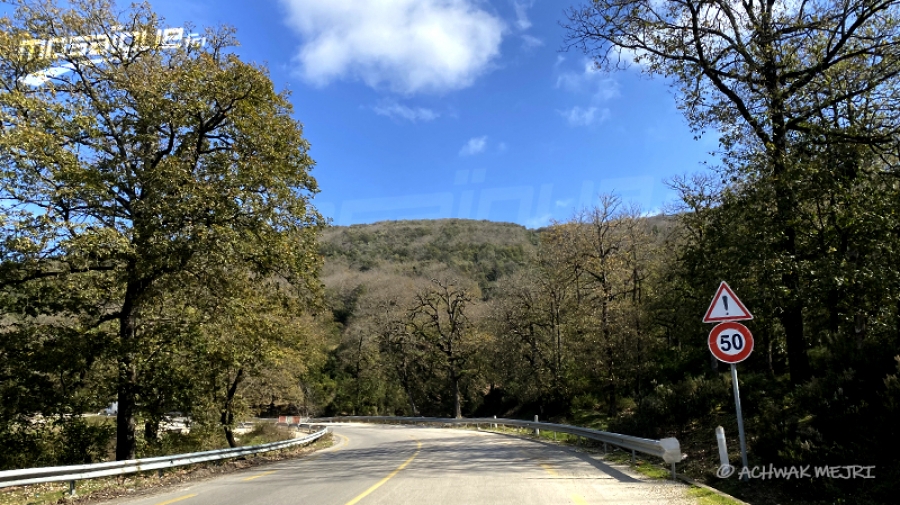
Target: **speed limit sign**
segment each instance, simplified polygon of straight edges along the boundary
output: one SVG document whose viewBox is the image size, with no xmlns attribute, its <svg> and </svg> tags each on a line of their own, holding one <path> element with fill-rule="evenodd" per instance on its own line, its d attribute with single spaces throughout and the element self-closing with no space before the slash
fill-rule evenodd
<svg viewBox="0 0 900 505">
<path fill-rule="evenodd" d="M 752 335 L 747 327 L 739 323 L 733 322 L 727 322 L 719 324 L 713 328 L 709 335 L 709 347 L 713 355 L 722 362 L 734 364 L 744 360 L 752 353 L 754 342 Z"/>
</svg>

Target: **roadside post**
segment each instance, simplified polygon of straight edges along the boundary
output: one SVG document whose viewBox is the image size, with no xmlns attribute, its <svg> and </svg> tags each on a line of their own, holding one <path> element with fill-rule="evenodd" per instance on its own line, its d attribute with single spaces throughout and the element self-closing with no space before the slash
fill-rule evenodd
<svg viewBox="0 0 900 505">
<path fill-rule="evenodd" d="M 722 281 L 703 319 L 703 323 L 718 323 L 709 334 L 708 343 L 710 351 L 719 361 L 730 364 L 735 401 L 741 453 L 743 468 L 748 468 L 748 462 L 736 364 L 747 359 L 752 352 L 754 345 L 754 340 L 749 328 L 735 321 L 750 320 L 754 318 L 726 282 Z M 742 480 L 747 480 L 746 474 L 742 473 Z"/>
<path fill-rule="evenodd" d="M 724 432 L 724 428 L 722 426 L 718 426 L 715 431 L 717 442 L 720 460 L 720 466 L 724 467 L 725 466 L 730 464 L 728 457 L 727 450 L 726 441 Z"/>
</svg>

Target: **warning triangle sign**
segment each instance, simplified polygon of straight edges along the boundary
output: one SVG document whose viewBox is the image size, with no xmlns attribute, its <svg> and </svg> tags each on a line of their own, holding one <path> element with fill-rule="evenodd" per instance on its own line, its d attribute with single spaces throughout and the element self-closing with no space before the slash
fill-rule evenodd
<svg viewBox="0 0 900 505">
<path fill-rule="evenodd" d="M 715 323 L 731 321 L 749 320 L 754 318 L 744 305 L 735 295 L 726 282 L 722 281 L 703 319 L 704 323 Z"/>
</svg>

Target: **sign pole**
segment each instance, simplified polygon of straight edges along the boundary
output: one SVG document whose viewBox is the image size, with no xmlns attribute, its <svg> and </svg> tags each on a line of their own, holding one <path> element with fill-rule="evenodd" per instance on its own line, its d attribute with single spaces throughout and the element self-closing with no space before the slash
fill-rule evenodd
<svg viewBox="0 0 900 505">
<path fill-rule="evenodd" d="M 741 453 L 743 468 L 748 468 L 748 461 L 746 449 L 745 437 L 740 399 L 736 366 L 733 362 L 731 365 L 731 371 L 736 408 Z M 747 481 L 747 476 L 745 472 L 740 479 L 742 480 Z"/>
<path fill-rule="evenodd" d="M 731 289 L 726 282 L 722 281 L 703 319 L 703 323 L 719 323 L 710 333 L 708 341 L 709 349 L 718 360 L 730 364 L 735 401 L 742 461 L 743 467 L 741 475 L 742 482 L 748 480 L 748 476 L 743 470 L 748 468 L 748 462 L 744 429 L 737 374 L 736 363 L 743 361 L 751 354 L 754 346 L 754 340 L 749 328 L 735 321 L 752 320 L 753 316 Z"/>
</svg>

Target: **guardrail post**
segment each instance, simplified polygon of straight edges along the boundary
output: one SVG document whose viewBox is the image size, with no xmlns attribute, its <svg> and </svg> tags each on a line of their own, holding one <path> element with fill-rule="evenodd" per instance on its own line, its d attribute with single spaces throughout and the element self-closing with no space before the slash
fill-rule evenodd
<svg viewBox="0 0 900 505">
<path fill-rule="evenodd" d="M 75 488 L 75 480 L 71 480 L 69 483 L 69 495 L 71 496 L 75 496 L 76 493 Z"/>
<path fill-rule="evenodd" d="M 675 463 L 674 462 L 671 465 L 672 480 L 677 480 L 676 477 Z"/>
<path fill-rule="evenodd" d="M 535 428 L 534 433 L 536 436 L 540 436 L 540 430 L 537 428 Z M 535 415 L 534 418 L 534 422 L 537 423 L 538 421 L 538 415 Z"/>
<path fill-rule="evenodd" d="M 608 447 L 606 442 L 603 443 L 603 448 L 604 454 L 607 454 L 608 452 Z"/>
<path fill-rule="evenodd" d="M 633 466 L 636 462 L 636 455 L 635 450 L 632 450 L 632 453 L 631 462 Z"/>
<path fill-rule="evenodd" d="M 491 426 L 494 430 L 495 428 L 496 430 L 497 426 L 496 424 L 492 424 Z M 495 415 L 492 417 L 495 419 L 498 417 Z"/>
</svg>

